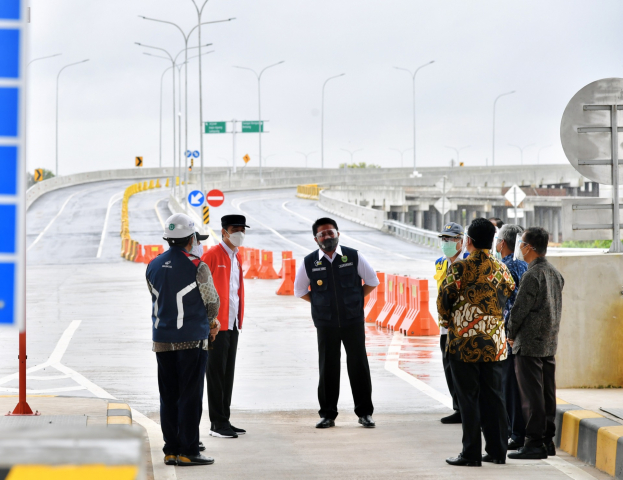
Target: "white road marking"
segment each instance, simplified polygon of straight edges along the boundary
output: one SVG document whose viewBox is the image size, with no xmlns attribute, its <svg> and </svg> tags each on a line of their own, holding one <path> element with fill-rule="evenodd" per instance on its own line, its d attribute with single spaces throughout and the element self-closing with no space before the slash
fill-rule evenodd
<svg viewBox="0 0 623 480">
<path fill-rule="evenodd" d="M 37 237 L 31 245 L 27 249 L 28 252 L 34 245 L 38 243 L 43 236 L 48 230 L 52 225 L 57 218 L 61 215 L 64 209 L 71 199 L 76 195 L 87 190 L 82 190 L 77 192 L 76 192 L 69 196 L 64 203 L 59 211 L 52 219 L 44 229 Z"/>
<path fill-rule="evenodd" d="M 253 219 L 257 223 L 261 225 L 285 241 L 294 245 L 305 252 L 308 253 L 312 250 L 308 247 L 303 246 L 285 237 L 278 232 L 274 229 L 261 222 L 241 209 L 239 206 L 249 201 L 256 200 L 261 200 L 269 198 L 277 198 L 282 195 L 270 195 L 272 196 L 253 197 L 249 198 L 237 199 L 231 202 L 233 207 L 239 210 L 243 213 L 249 218 Z"/>
<path fill-rule="evenodd" d="M 385 362 L 385 369 L 413 386 L 422 392 L 452 410 L 452 398 L 439 392 L 420 380 L 399 368 L 400 351 L 405 337 L 401 334 L 395 332 L 388 350 Z"/>
<path fill-rule="evenodd" d="M 26 394 L 45 394 L 58 393 L 72 391 L 85 390 L 86 388 L 82 386 L 71 386 L 69 387 L 61 387 L 49 389 L 26 389 Z M 19 388 L 4 387 L 0 387 L 0 392 L 8 392 L 17 393 L 19 392 Z"/>
<path fill-rule="evenodd" d="M 124 193 L 123 191 L 113 195 L 110 199 L 108 205 L 103 227 L 101 238 L 99 246 L 97 253 L 96 258 L 100 258 L 102 253 L 105 237 L 107 229 L 110 212 L 113 205 L 123 197 Z"/>
<path fill-rule="evenodd" d="M 73 320 L 67 328 L 62 335 L 53 351 L 48 360 L 48 364 L 60 363 L 64 355 L 75 332 L 80 325 L 82 320 Z"/>
</svg>

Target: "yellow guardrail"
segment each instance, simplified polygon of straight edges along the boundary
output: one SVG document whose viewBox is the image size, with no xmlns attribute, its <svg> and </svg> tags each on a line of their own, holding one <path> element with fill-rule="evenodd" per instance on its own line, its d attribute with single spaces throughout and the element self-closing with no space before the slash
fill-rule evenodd
<svg viewBox="0 0 623 480">
<path fill-rule="evenodd" d="M 133 184 L 126 188 L 122 201 L 121 218 L 121 256 L 127 260 L 134 261 L 137 255 L 138 242 L 134 241 L 130 236 L 129 217 L 129 213 L 128 206 L 130 197 L 137 193 L 156 188 L 161 188 L 160 180 L 156 179 L 155 181 L 153 180 Z M 179 182 L 179 176 L 175 179 Z M 169 182 L 167 177 L 167 187 Z"/>
<path fill-rule="evenodd" d="M 309 184 L 305 185 L 297 185 L 297 197 L 307 199 L 318 200 L 320 191 L 324 188 L 319 186 L 316 184 Z"/>
</svg>

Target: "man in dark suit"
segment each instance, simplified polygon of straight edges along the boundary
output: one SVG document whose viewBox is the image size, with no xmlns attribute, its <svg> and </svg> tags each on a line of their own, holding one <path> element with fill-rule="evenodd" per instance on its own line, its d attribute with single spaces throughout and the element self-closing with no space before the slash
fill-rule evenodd
<svg viewBox="0 0 623 480">
<path fill-rule="evenodd" d="M 564 279 L 554 266 L 545 259 L 549 237 L 548 231 L 540 227 L 531 227 L 526 230 L 519 245 L 520 255 L 529 264 L 527 272 L 523 275 L 518 293 L 508 321 L 508 332 L 509 342 L 515 355 L 515 369 L 521 397 L 523 415 L 526 422 L 526 437 L 524 446 L 516 452 L 508 454 L 508 458 L 521 459 L 543 459 L 556 454 L 554 442 L 556 406 L 555 359 L 562 308 L 562 294 Z"/>
</svg>

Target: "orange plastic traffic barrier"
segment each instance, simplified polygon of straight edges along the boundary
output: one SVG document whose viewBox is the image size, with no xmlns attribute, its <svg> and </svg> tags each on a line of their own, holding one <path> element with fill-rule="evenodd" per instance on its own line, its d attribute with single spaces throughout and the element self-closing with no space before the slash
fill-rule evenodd
<svg viewBox="0 0 623 480">
<path fill-rule="evenodd" d="M 280 286 L 275 293 L 278 295 L 294 295 L 294 283 L 296 267 L 296 259 L 283 259 L 283 280 Z"/>
<path fill-rule="evenodd" d="M 428 288 L 428 279 L 415 279 L 409 278 L 409 310 L 405 319 L 399 329 L 401 333 L 407 336 L 426 336 L 439 335 L 439 328 L 430 312 L 429 305 L 430 294 Z"/>
<path fill-rule="evenodd" d="M 273 252 L 269 251 L 261 250 L 261 266 L 259 272 L 259 279 L 277 279 L 281 277 L 275 272 L 273 265 Z"/>
<path fill-rule="evenodd" d="M 241 247 L 243 246 L 239 247 L 238 248 L 238 253 L 243 260 L 244 260 L 245 256 L 245 251 L 247 247 Z"/>
<path fill-rule="evenodd" d="M 280 276 L 278 277 L 283 277 L 283 261 L 286 259 L 292 259 L 292 251 L 282 251 L 282 266 L 278 274 Z"/>
<path fill-rule="evenodd" d="M 143 250 L 145 250 L 143 263 L 149 263 L 159 255 L 164 252 L 164 247 L 161 245 L 145 245 Z"/>
<path fill-rule="evenodd" d="M 242 258 L 243 262 L 242 264 L 243 276 L 248 271 L 251 265 L 250 254 L 252 249 L 247 247 L 243 252 Z"/>
<path fill-rule="evenodd" d="M 250 265 L 247 271 L 244 275 L 244 279 L 252 279 L 259 278 L 260 267 L 259 256 L 259 250 L 255 249 L 251 249 L 249 253 L 250 261 Z"/>
<path fill-rule="evenodd" d="M 408 284 L 409 278 L 405 276 L 396 276 L 396 306 L 392 315 L 387 324 L 387 328 L 393 331 L 399 329 L 408 312 Z"/>
<path fill-rule="evenodd" d="M 138 252 L 136 256 L 133 261 L 136 263 L 144 263 L 143 246 L 140 244 L 138 244 L 137 251 Z"/>
<path fill-rule="evenodd" d="M 156 188 L 161 188 L 160 180 L 158 179 L 156 179 L 155 189 Z"/>
<path fill-rule="evenodd" d="M 385 277 L 385 304 L 383 307 L 376 320 L 377 326 L 385 327 L 391 318 L 391 317 L 396 306 L 396 275 L 386 274 Z"/>
<path fill-rule="evenodd" d="M 131 240 L 131 246 L 126 256 L 126 259 L 133 262 L 135 259 L 137 255 L 138 242 Z"/>
<path fill-rule="evenodd" d="M 364 308 L 365 322 L 375 323 L 380 313 L 385 305 L 385 272 L 377 272 L 377 276 L 380 282 L 376 289 L 372 291 L 368 298 L 369 299 Z"/>
</svg>

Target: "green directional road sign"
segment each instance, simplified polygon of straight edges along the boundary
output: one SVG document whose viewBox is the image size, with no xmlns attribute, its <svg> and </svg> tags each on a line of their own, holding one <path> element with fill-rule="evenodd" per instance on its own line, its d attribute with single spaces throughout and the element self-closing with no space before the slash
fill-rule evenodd
<svg viewBox="0 0 623 480">
<path fill-rule="evenodd" d="M 255 121 L 243 121 L 241 122 L 242 128 L 242 133 L 259 133 L 260 131 L 260 123 L 261 125 L 261 132 L 264 132 L 263 123 L 265 122 Z"/>
<path fill-rule="evenodd" d="M 226 123 L 228 122 L 205 122 L 205 133 L 208 134 L 217 134 L 226 133 Z"/>
</svg>

